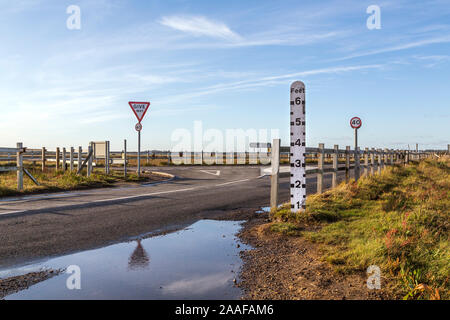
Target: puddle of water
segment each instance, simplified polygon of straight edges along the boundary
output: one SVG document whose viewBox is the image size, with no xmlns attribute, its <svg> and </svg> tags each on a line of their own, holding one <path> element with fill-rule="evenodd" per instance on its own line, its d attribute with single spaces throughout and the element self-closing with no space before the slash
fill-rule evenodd
<svg viewBox="0 0 450 320">
<path fill-rule="evenodd" d="M 66 282 L 71 274 L 64 273 L 32 286 L 25 290 L 9 295 L 4 299 L 240 299 L 241 290 L 235 286 L 233 280 L 237 278 L 242 263 L 238 252 L 251 248 L 240 242 L 235 235 L 241 227 L 241 221 L 227 221 L 201 220 L 183 230 L 171 234 L 113 245 L 102 248 L 59 257 L 40 263 L 0 271 L 0 279 L 48 268 L 57 269 L 64 269 L 71 265 L 79 265 L 81 272 L 81 289 L 67 289 Z"/>
<path fill-rule="evenodd" d="M 271 211 L 271 207 L 261 207 L 261 210 L 256 211 L 256 213 L 270 213 Z M 278 205 L 278 208 L 280 208 L 284 205 Z"/>
</svg>

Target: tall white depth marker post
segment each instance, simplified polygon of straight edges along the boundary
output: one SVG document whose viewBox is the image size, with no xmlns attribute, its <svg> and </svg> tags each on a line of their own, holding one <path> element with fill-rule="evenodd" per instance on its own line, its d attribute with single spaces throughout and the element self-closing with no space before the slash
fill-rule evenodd
<svg viewBox="0 0 450 320">
<path fill-rule="evenodd" d="M 129 104 L 131 108 L 138 120 L 138 122 L 135 126 L 135 129 L 138 133 L 138 142 L 137 173 L 138 177 L 140 177 L 140 156 L 141 134 L 142 126 L 141 122 L 147 111 L 149 107 L 150 103 L 151 102 L 138 102 L 130 101 Z"/>
<path fill-rule="evenodd" d="M 291 84 L 290 93 L 290 164 L 291 168 L 290 173 L 291 212 L 297 212 L 306 208 L 306 177 L 305 150 L 306 146 L 305 133 L 305 84 L 299 80 Z"/>
</svg>

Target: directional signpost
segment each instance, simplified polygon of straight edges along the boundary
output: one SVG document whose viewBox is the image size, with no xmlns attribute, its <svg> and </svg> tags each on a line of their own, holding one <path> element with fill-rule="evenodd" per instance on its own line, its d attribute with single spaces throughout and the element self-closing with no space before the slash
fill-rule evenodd
<svg viewBox="0 0 450 320">
<path fill-rule="evenodd" d="M 351 126 L 354 130 L 354 140 L 355 160 L 355 180 L 358 180 L 360 175 L 359 168 L 359 156 L 360 158 L 358 147 L 358 134 L 357 130 L 362 126 L 362 122 L 360 118 L 358 117 L 355 117 L 351 118 L 350 123 Z"/>
<path fill-rule="evenodd" d="M 305 136 L 305 85 L 300 80 L 292 83 L 290 90 L 290 167 L 291 165 L 290 176 L 291 212 L 297 212 L 306 208 L 306 182 L 305 147 L 306 143 Z"/>
<path fill-rule="evenodd" d="M 141 134 L 142 126 L 141 122 L 145 115 L 150 105 L 150 102 L 138 102 L 130 101 L 129 104 L 137 119 L 138 119 L 138 123 L 135 125 L 135 129 L 138 133 L 138 149 L 137 170 L 137 174 L 139 178 L 140 176 L 140 148 Z"/>
</svg>

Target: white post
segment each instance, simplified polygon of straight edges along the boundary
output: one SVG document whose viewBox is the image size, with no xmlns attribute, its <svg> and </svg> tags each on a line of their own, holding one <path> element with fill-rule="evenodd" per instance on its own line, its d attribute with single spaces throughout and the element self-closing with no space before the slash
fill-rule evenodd
<svg viewBox="0 0 450 320">
<path fill-rule="evenodd" d="M 291 211 L 294 213 L 306 208 L 306 176 L 305 172 L 306 168 L 305 159 L 305 131 L 305 84 L 300 81 L 296 81 L 291 84 L 290 91 L 290 167 L 290 179 Z"/>
<path fill-rule="evenodd" d="M 18 149 L 16 154 L 17 168 L 17 187 L 18 191 L 22 191 L 23 189 L 23 156 L 22 151 L 23 147 L 23 143 L 17 143 L 16 145 L 17 149 Z"/>
<path fill-rule="evenodd" d="M 276 210 L 278 205 L 278 196 L 279 174 L 280 151 L 280 139 L 273 139 L 272 155 L 271 164 L 272 171 L 271 180 L 271 193 L 270 204 L 271 210 Z"/>
<path fill-rule="evenodd" d="M 105 159 L 105 173 L 108 174 L 110 173 L 110 169 L 109 165 L 110 159 L 110 142 L 108 141 L 106 141 L 106 147 L 105 145 L 106 150 Z"/>
<path fill-rule="evenodd" d="M 88 162 L 87 171 L 87 175 L 89 178 L 92 172 L 93 152 L 93 146 L 92 142 L 91 142 L 88 148 L 88 154 L 87 156 L 89 157 Z"/>
</svg>

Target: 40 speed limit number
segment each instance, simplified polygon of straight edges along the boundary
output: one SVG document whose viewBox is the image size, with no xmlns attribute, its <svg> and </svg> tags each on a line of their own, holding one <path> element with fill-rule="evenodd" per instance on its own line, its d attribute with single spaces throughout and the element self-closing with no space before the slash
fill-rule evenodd
<svg viewBox="0 0 450 320">
<path fill-rule="evenodd" d="M 296 212 L 305 208 L 306 198 L 306 183 L 305 144 L 305 87 L 304 83 L 300 81 L 292 83 L 290 90 L 290 174 L 290 184 L 291 206 L 291 211 Z"/>
</svg>

